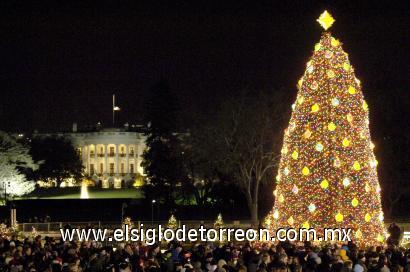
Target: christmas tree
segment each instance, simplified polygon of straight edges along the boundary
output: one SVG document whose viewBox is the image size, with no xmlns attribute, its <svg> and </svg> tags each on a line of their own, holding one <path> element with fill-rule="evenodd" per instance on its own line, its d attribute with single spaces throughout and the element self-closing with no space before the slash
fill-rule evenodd
<svg viewBox="0 0 410 272">
<path fill-rule="evenodd" d="M 128 226 L 130 230 L 133 226 L 133 223 L 131 218 L 129 217 L 125 217 L 122 224 L 122 228 L 125 229 L 125 225 L 129 225 Z"/>
<path fill-rule="evenodd" d="M 167 224 L 167 228 L 175 230 L 178 228 L 178 222 L 176 218 L 172 213 L 169 219 Z"/>
<path fill-rule="evenodd" d="M 219 231 L 219 230 L 224 228 L 226 227 L 221 213 L 219 213 L 216 220 L 213 225 L 213 228 Z M 225 232 L 224 234 L 223 232 L 221 237 L 219 237 L 219 241 L 222 243 L 226 242 L 227 238 Z"/>
<path fill-rule="evenodd" d="M 326 10 L 317 20 L 325 30 L 319 42 L 315 45 L 313 55 L 307 64 L 306 71 L 298 83 L 298 92 L 288 127 L 285 132 L 278 174 L 276 178 L 275 205 L 265 221 L 271 228 L 286 227 L 296 227 L 313 228 L 322 233 L 324 228 L 352 228 L 354 236 L 360 242 L 365 244 L 382 242 L 385 237 L 379 185 L 377 174 L 377 161 L 373 152 L 374 145 L 371 141 L 369 129 L 368 106 L 363 97 L 360 81 L 355 77 L 354 70 L 339 41 L 333 37 L 327 29 L 333 24 L 334 20 Z"/>
<path fill-rule="evenodd" d="M 222 215 L 223 214 L 219 213 L 215 222 L 214 223 L 214 227 L 215 229 L 224 228 L 225 226 Z"/>
</svg>

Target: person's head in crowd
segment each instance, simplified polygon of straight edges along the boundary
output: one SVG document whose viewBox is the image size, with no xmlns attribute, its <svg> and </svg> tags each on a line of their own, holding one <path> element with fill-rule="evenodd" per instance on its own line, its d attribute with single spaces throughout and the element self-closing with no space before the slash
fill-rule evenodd
<svg viewBox="0 0 410 272">
<path fill-rule="evenodd" d="M 344 263 L 345 272 L 346 271 L 352 271 L 353 267 L 353 262 L 349 260 L 346 260 Z"/>
<path fill-rule="evenodd" d="M 132 271 L 129 263 L 127 262 L 123 262 L 119 264 L 119 271 L 122 272 L 130 272 Z M 151 269 L 148 271 L 150 271 L 155 272 L 151 270 Z"/>
<path fill-rule="evenodd" d="M 183 272 L 183 265 L 180 263 L 176 263 L 175 266 L 175 271 L 179 272 Z"/>
</svg>

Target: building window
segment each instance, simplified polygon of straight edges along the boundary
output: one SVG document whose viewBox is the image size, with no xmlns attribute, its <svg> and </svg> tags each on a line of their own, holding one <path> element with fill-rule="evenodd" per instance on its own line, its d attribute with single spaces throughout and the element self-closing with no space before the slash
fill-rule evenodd
<svg viewBox="0 0 410 272">
<path fill-rule="evenodd" d="M 129 171 L 132 175 L 134 172 L 134 164 L 130 164 L 129 167 L 130 165 L 130 171 Z"/>
<path fill-rule="evenodd" d="M 125 147 L 123 146 L 121 146 L 120 151 L 120 155 L 121 157 L 125 157 L 126 152 L 125 151 Z"/>
<path fill-rule="evenodd" d="M 90 149 L 90 157 L 94 157 L 94 149 Z"/>
<path fill-rule="evenodd" d="M 114 173 L 114 163 L 110 163 L 109 167 L 109 171 L 110 175 L 113 175 Z"/>
<path fill-rule="evenodd" d="M 115 152 L 114 151 L 114 147 L 110 147 L 109 152 L 109 156 L 112 157 L 113 157 Z"/>
<path fill-rule="evenodd" d="M 100 163 L 100 174 L 103 174 L 104 172 L 104 167 L 103 163 Z"/>
<path fill-rule="evenodd" d="M 120 168 L 120 172 L 123 176 L 125 172 L 124 170 L 125 166 L 124 168 L 124 163 L 121 163 Z"/>
<path fill-rule="evenodd" d="M 134 147 L 130 147 L 129 150 L 129 154 L 130 156 L 134 156 Z"/>
<path fill-rule="evenodd" d="M 101 147 L 100 148 L 99 156 L 102 157 L 104 156 L 104 149 L 105 148 Z"/>
<path fill-rule="evenodd" d="M 95 171 L 94 168 L 94 164 L 90 164 L 90 175 L 93 175 Z"/>
</svg>

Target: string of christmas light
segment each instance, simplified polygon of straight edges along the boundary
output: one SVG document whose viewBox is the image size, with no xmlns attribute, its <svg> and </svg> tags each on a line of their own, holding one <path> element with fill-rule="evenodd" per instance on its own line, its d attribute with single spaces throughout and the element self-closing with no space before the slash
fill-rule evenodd
<svg viewBox="0 0 410 272">
<path fill-rule="evenodd" d="M 362 244 L 381 243 L 385 238 L 386 234 L 380 196 L 380 188 L 377 175 L 377 161 L 374 155 L 369 129 L 368 106 L 362 94 L 360 81 L 355 77 L 354 70 L 340 42 L 332 36 L 330 32 L 325 31 L 322 35 L 320 41 L 315 45 L 313 55 L 307 64 L 304 75 L 298 82 L 298 92 L 288 127 L 285 132 L 280 164 L 276 179 L 275 204 L 265 221 L 271 228 L 286 227 L 296 227 L 313 228 L 322 233 L 324 228 L 352 228 L 355 238 Z M 327 30 L 335 21 L 326 10 L 317 21 Z"/>
</svg>

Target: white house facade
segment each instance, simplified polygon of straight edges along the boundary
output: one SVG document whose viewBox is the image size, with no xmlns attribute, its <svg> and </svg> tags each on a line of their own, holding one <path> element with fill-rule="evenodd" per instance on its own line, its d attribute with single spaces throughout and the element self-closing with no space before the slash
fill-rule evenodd
<svg viewBox="0 0 410 272">
<path fill-rule="evenodd" d="M 147 137 L 141 132 L 129 131 L 128 129 L 116 128 L 108 128 L 95 131 L 77 132 L 76 126 L 73 126 L 73 132 L 67 133 L 44 134 L 36 135 L 41 137 L 48 136 L 59 136 L 70 140 L 73 144 L 80 156 L 84 167 L 84 174 L 90 178 L 96 186 L 104 188 L 123 188 L 132 186 L 137 187 L 142 186 L 144 182 L 144 172 L 141 165 L 143 153 L 146 147 L 145 141 Z"/>
</svg>

